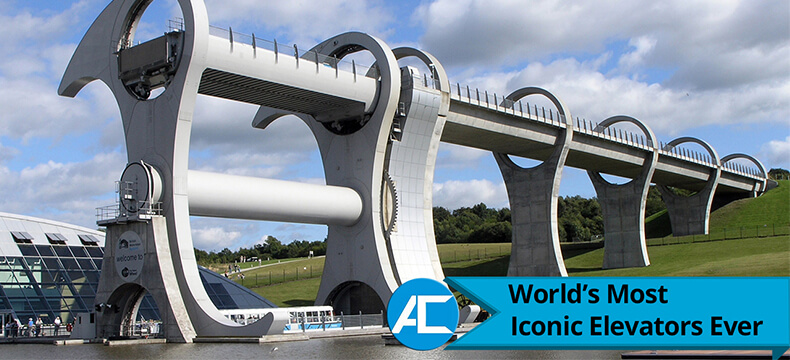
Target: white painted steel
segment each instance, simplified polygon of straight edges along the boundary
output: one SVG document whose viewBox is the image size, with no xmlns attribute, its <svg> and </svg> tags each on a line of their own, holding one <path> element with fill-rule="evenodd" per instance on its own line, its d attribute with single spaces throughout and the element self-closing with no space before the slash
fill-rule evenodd
<svg viewBox="0 0 790 360">
<path fill-rule="evenodd" d="M 214 173 L 192 170 L 188 172 L 189 215 L 241 219 L 352 226 L 357 222 L 362 213 L 363 205 L 361 197 L 355 190 L 346 187 L 321 185 Z"/>
</svg>

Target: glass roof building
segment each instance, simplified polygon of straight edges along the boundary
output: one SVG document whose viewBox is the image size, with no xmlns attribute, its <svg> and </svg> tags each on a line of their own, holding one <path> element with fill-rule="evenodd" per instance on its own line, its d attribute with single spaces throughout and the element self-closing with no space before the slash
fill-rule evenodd
<svg viewBox="0 0 790 360">
<path fill-rule="evenodd" d="M 58 315 L 65 323 L 71 321 L 77 313 L 92 312 L 102 266 L 104 250 L 104 232 L 59 222 L 31 217 L 0 212 L 0 312 L 7 322 L 9 315 L 22 320 L 39 317 L 46 323 L 51 323 Z M 220 309 L 270 308 L 276 306 L 252 291 L 213 272 L 201 267 L 200 272 L 202 282 L 213 303 Z M 159 312 L 151 295 L 146 295 L 139 308 L 138 319 L 160 319 Z"/>
</svg>

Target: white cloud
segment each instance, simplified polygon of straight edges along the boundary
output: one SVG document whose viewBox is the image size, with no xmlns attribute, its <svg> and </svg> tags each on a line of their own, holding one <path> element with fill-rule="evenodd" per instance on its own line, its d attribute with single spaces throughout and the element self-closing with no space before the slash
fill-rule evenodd
<svg viewBox="0 0 790 360">
<path fill-rule="evenodd" d="M 703 126 L 757 123 L 775 123 L 786 127 L 784 120 L 790 118 L 790 79 L 786 77 L 770 82 L 764 82 L 732 88 L 694 91 L 672 88 L 621 75 L 608 76 L 601 72 L 597 59 L 585 62 L 570 58 L 562 58 L 546 64 L 534 62 L 520 69 L 509 72 L 490 73 L 473 79 L 477 83 L 488 84 L 500 81 L 499 87 L 508 89 L 503 94 L 525 86 L 537 86 L 545 88 L 560 98 L 574 116 L 597 122 L 614 115 L 629 115 L 645 122 L 657 133 L 673 137 L 689 129 Z"/>
<path fill-rule="evenodd" d="M 114 182 L 119 176 L 125 164 L 124 156 L 119 153 L 108 153 L 97 155 L 84 162 L 76 162 L 62 163 L 51 161 L 25 168 L 19 171 L 14 171 L 6 167 L 0 167 L 0 189 L 3 189 L 3 195 L 0 199 L 0 209 L 5 212 L 34 215 L 89 227 L 95 227 L 95 208 L 114 203 Z"/>
<path fill-rule="evenodd" d="M 221 227 L 211 227 L 207 228 L 192 228 L 193 244 L 195 248 L 201 249 L 205 249 L 209 251 L 214 250 L 220 250 L 224 248 L 231 248 L 236 251 L 236 241 L 241 238 L 242 234 L 238 231 L 228 231 Z"/>
<path fill-rule="evenodd" d="M 0 144 L 0 165 L 16 156 L 19 152 L 19 150 L 15 148 L 11 147 L 5 146 L 1 143 Z"/>
<path fill-rule="evenodd" d="M 477 204 L 481 202 L 492 208 L 507 207 L 508 203 L 507 192 L 503 181 L 496 184 L 486 179 L 476 180 L 460 181 L 454 180 L 433 184 L 433 205 L 444 207 L 448 209 L 456 209 L 462 207 L 469 207 Z"/>
<path fill-rule="evenodd" d="M 317 42 L 346 31 L 363 29 L 367 32 L 380 37 L 389 31 L 389 27 L 395 20 L 386 4 L 380 1 L 348 0 L 313 0 L 279 1 L 240 0 L 230 1 L 208 0 L 206 5 L 212 24 L 225 27 L 230 26 L 236 30 L 240 28 L 244 29 L 245 24 L 255 24 L 242 31 L 249 33 L 262 30 L 274 31 L 279 36 L 288 38 L 292 42 L 305 46 L 311 46 Z M 259 29 L 262 25 L 266 29 Z"/>
<path fill-rule="evenodd" d="M 790 25 L 790 3 L 771 1 L 703 1 L 619 2 L 615 1 L 573 2 L 553 0 L 522 2 L 507 0 L 436 0 L 417 8 L 414 14 L 426 29 L 421 41 L 424 48 L 438 57 L 446 67 L 492 70 L 504 65 L 518 65 L 526 61 L 544 61 L 560 54 L 567 56 L 585 56 L 605 52 L 608 46 L 626 41 L 637 50 L 625 58 L 623 65 L 633 65 L 636 60 L 648 66 L 676 71 L 670 83 L 672 87 L 702 89 L 733 87 L 787 76 L 790 71 L 790 45 L 788 29 Z"/>
<path fill-rule="evenodd" d="M 643 36 L 636 38 L 629 39 L 629 46 L 633 46 L 634 50 L 620 57 L 619 64 L 624 70 L 627 70 L 642 65 L 644 62 L 644 58 L 655 48 L 656 40 L 649 36 Z"/>
<path fill-rule="evenodd" d="M 787 169 L 790 165 L 790 135 L 783 140 L 773 140 L 763 145 L 761 152 L 762 157 L 766 160 L 765 166 L 769 168 L 776 167 L 782 167 Z"/>
<path fill-rule="evenodd" d="M 491 156 L 491 152 L 474 148 L 447 143 L 441 143 L 439 153 L 437 157 L 436 164 L 437 168 L 448 169 L 467 169 L 479 167 L 481 161 L 484 157 Z"/>
</svg>

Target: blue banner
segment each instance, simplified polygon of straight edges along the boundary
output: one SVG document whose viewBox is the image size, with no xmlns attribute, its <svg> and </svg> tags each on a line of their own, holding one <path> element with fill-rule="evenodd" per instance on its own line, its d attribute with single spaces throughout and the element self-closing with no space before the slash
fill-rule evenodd
<svg viewBox="0 0 790 360">
<path fill-rule="evenodd" d="M 491 313 L 491 317 L 445 348 L 449 350 L 480 349 L 584 349 L 703 350 L 771 350 L 776 359 L 790 347 L 790 278 L 636 278 L 599 278 L 497 277 L 449 277 L 445 282 Z"/>
</svg>

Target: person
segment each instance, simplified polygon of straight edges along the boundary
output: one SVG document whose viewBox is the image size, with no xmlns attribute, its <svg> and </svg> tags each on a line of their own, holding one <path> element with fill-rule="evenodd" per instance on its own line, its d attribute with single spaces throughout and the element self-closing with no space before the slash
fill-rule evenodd
<svg viewBox="0 0 790 360">
<path fill-rule="evenodd" d="M 58 336 L 59 334 L 59 329 L 61 325 L 61 320 L 59 316 L 55 318 L 54 325 L 54 336 Z"/>
<path fill-rule="evenodd" d="M 14 322 L 13 333 L 13 337 L 16 338 L 19 334 L 22 328 L 22 325 L 19 319 L 15 317 Z"/>
<path fill-rule="evenodd" d="M 41 331 L 42 329 L 43 322 L 40 317 L 38 317 L 35 323 L 35 336 L 38 337 L 42 335 Z"/>
<path fill-rule="evenodd" d="M 29 319 L 26 331 L 26 336 L 31 337 L 34 335 L 34 328 L 35 324 L 32 318 L 33 317 L 29 318 Z"/>
</svg>

